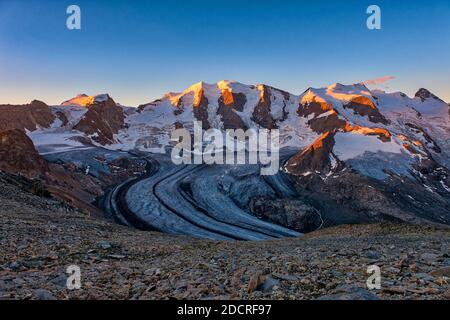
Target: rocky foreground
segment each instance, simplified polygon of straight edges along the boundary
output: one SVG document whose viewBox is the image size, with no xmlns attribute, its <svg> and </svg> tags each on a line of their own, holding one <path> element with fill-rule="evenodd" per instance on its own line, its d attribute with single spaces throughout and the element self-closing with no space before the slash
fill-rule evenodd
<svg viewBox="0 0 450 320">
<path fill-rule="evenodd" d="M 151 232 L 143 232 L 88 217 L 54 199 L 37 196 L 19 184 L 3 183 L 0 189 L 0 299 L 255 299 L 450 299 L 449 283 L 450 279 L 450 230 L 427 227 L 388 225 L 343 226 L 317 231 L 301 238 L 258 242 L 220 242 L 199 240 Z M 81 269 L 82 290 L 69 291 L 66 287 L 66 268 L 70 265 L 78 265 Z M 379 265 L 382 273 L 382 289 L 369 291 L 366 286 L 368 265 Z"/>
</svg>

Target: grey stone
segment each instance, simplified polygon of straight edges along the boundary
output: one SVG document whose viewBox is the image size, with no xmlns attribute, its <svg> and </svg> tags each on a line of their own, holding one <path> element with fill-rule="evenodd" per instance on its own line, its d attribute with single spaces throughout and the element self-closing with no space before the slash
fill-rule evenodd
<svg viewBox="0 0 450 320">
<path fill-rule="evenodd" d="M 371 260 L 376 260 L 380 259 L 380 254 L 376 253 L 378 252 L 372 251 L 368 251 L 364 253 L 365 257 Z"/>
<path fill-rule="evenodd" d="M 58 289 L 65 289 L 67 285 L 67 276 L 62 274 L 62 275 L 59 276 L 51 280 L 50 282 L 55 285 Z"/>
<path fill-rule="evenodd" d="M 437 260 L 440 256 L 440 255 L 432 253 L 425 253 L 420 256 L 421 260 L 427 261 L 429 262 Z"/>
<path fill-rule="evenodd" d="M 335 289 L 336 294 L 326 295 L 317 299 L 320 300 L 381 300 L 378 296 L 370 291 L 362 288 L 354 287 L 346 285 L 342 285 Z"/>
<path fill-rule="evenodd" d="M 21 264 L 19 262 L 15 261 L 9 264 L 9 268 L 14 271 L 16 271 L 20 269 L 21 268 Z"/>
<path fill-rule="evenodd" d="M 419 279 L 430 282 L 433 281 L 434 281 L 435 278 L 432 276 L 426 273 L 418 273 L 414 275 Z"/>
<path fill-rule="evenodd" d="M 113 245 L 111 242 L 107 241 L 103 241 L 99 243 L 98 246 L 103 249 L 106 250 L 110 249 L 114 246 Z"/>
<path fill-rule="evenodd" d="M 36 269 L 41 267 L 44 263 L 43 261 L 37 260 L 27 260 L 22 262 L 23 266 L 24 266 L 29 269 Z"/>
<path fill-rule="evenodd" d="M 265 292 L 271 292 L 274 287 L 279 285 L 279 281 L 270 276 L 266 276 L 266 278 L 265 280 L 260 286 L 257 290 Z"/>
<path fill-rule="evenodd" d="M 300 279 L 296 276 L 286 274 L 274 273 L 272 275 L 276 278 L 278 279 L 287 281 L 292 282 L 298 281 Z"/>
</svg>

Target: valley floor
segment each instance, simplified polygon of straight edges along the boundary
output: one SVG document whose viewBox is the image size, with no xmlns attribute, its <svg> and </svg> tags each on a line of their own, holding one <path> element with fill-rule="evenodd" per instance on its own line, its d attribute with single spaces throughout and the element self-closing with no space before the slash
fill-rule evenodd
<svg viewBox="0 0 450 320">
<path fill-rule="evenodd" d="M 12 186 L 2 185 L 0 192 L 0 299 L 268 299 L 316 299 L 320 298 L 347 299 L 450 299 L 449 283 L 450 269 L 450 231 L 431 228 L 399 225 L 378 225 L 342 226 L 319 231 L 300 238 L 255 242 L 225 242 L 198 240 L 152 232 L 143 232 L 87 217 L 56 202 L 23 192 Z M 66 287 L 66 267 L 77 264 L 81 269 L 82 290 L 69 291 Z M 368 291 L 366 287 L 367 269 L 371 264 L 381 267 L 381 290 Z"/>
</svg>

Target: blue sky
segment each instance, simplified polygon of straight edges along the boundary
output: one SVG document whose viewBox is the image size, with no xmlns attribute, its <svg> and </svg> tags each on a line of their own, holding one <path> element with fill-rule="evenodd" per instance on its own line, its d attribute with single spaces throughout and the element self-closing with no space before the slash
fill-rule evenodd
<svg viewBox="0 0 450 320">
<path fill-rule="evenodd" d="M 450 103 L 450 0 L 424 1 L 389 0 L 305 1 L 236 0 L 224 1 L 145 1 L 141 0 L 127 1 L 0 0 L 0 103 L 24 103 L 36 98 L 51 104 L 57 104 L 79 93 L 110 93 L 116 101 L 129 105 L 137 105 L 158 98 L 168 91 L 180 91 L 198 81 L 215 82 L 226 78 L 249 84 L 265 83 L 299 94 L 309 87 L 321 87 L 335 82 L 352 83 L 392 75 L 395 79 L 380 86 L 389 91 L 401 90 L 411 95 L 421 87 L 426 87 Z M 366 8 L 371 4 L 378 4 L 382 10 L 382 30 L 372 31 L 366 28 Z M 82 13 L 82 30 L 71 31 L 66 28 L 66 8 L 71 4 L 79 5 Z"/>
</svg>

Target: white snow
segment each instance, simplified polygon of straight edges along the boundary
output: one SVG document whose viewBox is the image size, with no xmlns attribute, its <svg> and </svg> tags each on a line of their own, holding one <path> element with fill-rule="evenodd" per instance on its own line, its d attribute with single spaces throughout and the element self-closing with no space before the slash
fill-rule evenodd
<svg viewBox="0 0 450 320">
<path fill-rule="evenodd" d="M 444 183 L 445 182 L 441 180 L 440 182 L 443 187 L 446 191 L 450 193 L 450 188 Z"/>
<path fill-rule="evenodd" d="M 63 104 L 60 105 L 65 106 L 86 107 L 93 104 L 95 102 L 104 102 L 108 100 L 110 95 L 106 94 L 99 94 L 91 96 L 89 96 L 85 94 L 80 94 L 75 97 L 62 103 Z"/>
</svg>

